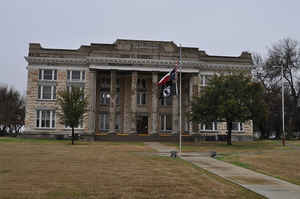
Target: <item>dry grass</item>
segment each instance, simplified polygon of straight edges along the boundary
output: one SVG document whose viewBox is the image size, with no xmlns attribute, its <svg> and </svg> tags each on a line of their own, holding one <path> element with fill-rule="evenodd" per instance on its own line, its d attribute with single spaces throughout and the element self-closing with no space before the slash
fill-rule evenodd
<svg viewBox="0 0 300 199">
<path fill-rule="evenodd" d="M 287 146 L 283 147 L 281 144 L 281 141 L 274 140 L 270 141 L 241 142 L 234 142 L 232 146 L 228 146 L 223 142 L 213 142 L 191 143 L 183 143 L 183 151 L 196 151 L 200 152 L 209 151 L 217 151 L 218 158 L 224 161 L 243 167 L 250 169 L 269 175 L 300 185 L 300 160 L 299 156 L 300 150 L 300 141 L 288 141 Z"/>
<path fill-rule="evenodd" d="M 173 198 L 171 199 L 181 198 L 262 198 L 261 197 L 238 186 L 228 182 L 218 177 L 208 173 L 180 159 L 172 159 L 168 157 L 161 157 L 150 154 L 151 150 L 141 143 L 116 143 L 100 142 L 82 143 L 72 146 L 68 142 L 27 140 L 0 138 L 0 198 L 3 199 L 39 199 L 58 198 L 56 199 L 105 198 Z"/>
</svg>

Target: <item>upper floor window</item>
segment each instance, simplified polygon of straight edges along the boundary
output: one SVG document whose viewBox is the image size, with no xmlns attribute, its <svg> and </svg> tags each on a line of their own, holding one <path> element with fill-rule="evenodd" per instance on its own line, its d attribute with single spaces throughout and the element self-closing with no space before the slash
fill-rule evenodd
<svg viewBox="0 0 300 199">
<path fill-rule="evenodd" d="M 217 123 L 215 122 L 208 122 L 206 123 L 201 123 L 200 126 L 200 130 L 203 131 L 216 131 L 217 129 Z"/>
<path fill-rule="evenodd" d="M 137 104 L 140 105 L 145 105 L 146 103 L 146 92 L 137 92 Z"/>
<path fill-rule="evenodd" d="M 200 85 L 203 86 L 207 86 L 208 85 L 210 80 L 212 76 L 210 75 L 200 75 Z"/>
<path fill-rule="evenodd" d="M 120 92 L 117 92 L 116 95 L 116 105 L 120 105 Z"/>
<path fill-rule="evenodd" d="M 100 88 L 106 88 L 106 89 L 110 88 L 111 80 L 109 76 L 104 76 L 100 77 Z"/>
<path fill-rule="evenodd" d="M 233 122 L 232 125 L 232 130 L 235 131 L 243 131 L 243 123 L 239 122 Z"/>
<path fill-rule="evenodd" d="M 55 100 L 56 98 L 56 86 L 54 85 L 39 85 L 38 88 L 38 99 L 40 99 Z"/>
<path fill-rule="evenodd" d="M 144 79 L 140 79 L 140 77 L 137 81 L 137 88 L 140 89 L 144 89 L 145 91 L 146 87 L 146 80 Z"/>
<path fill-rule="evenodd" d="M 110 93 L 105 91 L 101 91 L 100 94 L 100 104 L 102 105 L 106 105 L 110 104 Z"/>
<path fill-rule="evenodd" d="M 118 92 L 120 89 L 120 79 L 117 79 L 116 82 L 116 88 Z"/>
<path fill-rule="evenodd" d="M 36 112 L 37 114 L 36 127 L 41 128 L 55 128 L 55 111 L 53 110 L 37 110 Z"/>
<path fill-rule="evenodd" d="M 172 97 L 162 97 L 160 100 L 161 106 L 168 106 L 172 105 Z"/>
<path fill-rule="evenodd" d="M 85 79 L 85 71 L 75 70 L 68 70 L 67 73 L 67 80 L 72 81 L 84 81 Z"/>
<path fill-rule="evenodd" d="M 45 69 L 40 69 L 39 72 L 39 80 L 57 80 L 57 70 Z"/>
<path fill-rule="evenodd" d="M 72 92 L 72 88 L 78 88 L 81 92 L 82 90 L 84 94 L 84 85 L 79 85 L 81 86 L 77 85 L 68 85 L 67 87 L 67 91 L 70 92 Z"/>
</svg>

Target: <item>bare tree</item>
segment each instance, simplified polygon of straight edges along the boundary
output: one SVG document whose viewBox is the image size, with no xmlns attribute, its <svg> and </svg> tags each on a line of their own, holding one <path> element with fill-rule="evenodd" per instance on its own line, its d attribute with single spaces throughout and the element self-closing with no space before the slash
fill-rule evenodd
<svg viewBox="0 0 300 199">
<path fill-rule="evenodd" d="M 280 98 L 281 82 L 281 67 L 273 67 L 275 66 L 279 66 L 283 67 L 283 78 L 287 85 L 285 88 L 286 120 L 285 120 L 288 131 L 291 132 L 299 129 L 299 125 L 297 125 L 298 117 L 299 110 L 297 108 L 299 97 L 300 92 L 299 81 L 300 76 L 299 72 L 300 64 L 300 53 L 299 42 L 295 40 L 289 38 L 285 38 L 273 44 L 268 50 L 267 56 L 265 58 L 255 53 L 253 55 L 253 59 L 254 67 L 253 72 L 254 78 L 258 81 L 264 86 L 265 90 L 265 96 L 269 99 L 265 101 L 268 103 L 270 115 L 272 121 L 277 121 L 280 114 L 281 107 L 279 99 Z M 276 122 L 270 122 L 270 124 L 274 124 L 273 126 L 278 132 L 277 124 Z"/>
<path fill-rule="evenodd" d="M 17 133 L 21 127 L 22 126 L 24 125 L 25 113 L 25 106 L 24 99 L 19 93 L 19 92 L 13 89 L 1 88 L 0 91 L 0 125 L 2 134 L 6 134 L 5 133 L 8 128 L 12 134 L 13 128 L 16 133 Z"/>
</svg>

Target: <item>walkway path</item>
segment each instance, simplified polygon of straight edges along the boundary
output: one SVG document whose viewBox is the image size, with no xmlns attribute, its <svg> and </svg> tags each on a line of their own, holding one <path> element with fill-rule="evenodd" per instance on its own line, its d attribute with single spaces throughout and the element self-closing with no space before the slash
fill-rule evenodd
<svg viewBox="0 0 300 199">
<path fill-rule="evenodd" d="M 206 170 L 224 178 L 236 184 L 238 184 L 248 189 L 264 196 L 271 199 L 300 199 L 300 186 L 292 184 L 282 180 L 255 172 L 247 169 L 243 168 L 209 157 L 209 154 L 199 153 L 198 155 L 194 153 L 182 153 L 180 156 L 181 158 L 194 164 Z M 145 144 L 151 147 L 161 153 L 163 152 L 166 153 L 177 149 L 175 147 L 171 147 L 165 146 L 157 142 L 146 142 Z"/>
</svg>

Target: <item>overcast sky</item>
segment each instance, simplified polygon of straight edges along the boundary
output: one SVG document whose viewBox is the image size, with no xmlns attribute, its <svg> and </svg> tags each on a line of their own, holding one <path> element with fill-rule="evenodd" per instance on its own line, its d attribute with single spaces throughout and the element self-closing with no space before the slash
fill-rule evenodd
<svg viewBox="0 0 300 199">
<path fill-rule="evenodd" d="M 94 43 L 113 43 L 117 38 L 125 39 L 158 40 L 173 41 L 177 44 L 181 43 L 184 46 L 197 47 L 212 55 L 228 55 L 239 56 L 242 51 L 265 53 L 266 47 L 279 40 L 288 37 L 300 41 L 300 27 L 299 23 L 300 15 L 300 1 L 296 0 L 213 0 L 209 1 L 199 0 L 147 0 L 110 0 L 104 1 L 95 0 L 1 0 L 0 7 L 0 50 L 0 82 L 13 86 L 25 95 L 27 79 L 26 62 L 24 58 L 28 53 L 28 43 L 37 42 L 47 48 L 65 48 L 78 49 L 80 45 Z"/>
</svg>

